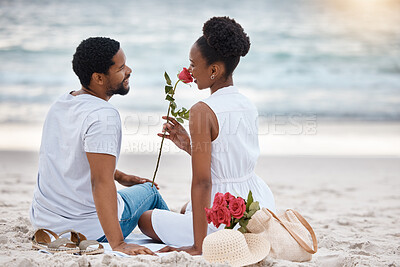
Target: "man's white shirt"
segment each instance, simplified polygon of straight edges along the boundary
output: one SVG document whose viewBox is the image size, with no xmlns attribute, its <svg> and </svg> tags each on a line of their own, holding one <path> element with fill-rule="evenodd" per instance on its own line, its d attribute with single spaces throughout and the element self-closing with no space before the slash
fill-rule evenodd
<svg viewBox="0 0 400 267">
<path fill-rule="evenodd" d="M 121 147 L 121 123 L 120 116 L 116 108 L 106 101 L 97 97 L 87 94 L 75 96 L 68 93 L 59 98 L 51 107 L 48 113 L 44 124 L 39 159 L 39 166 L 36 186 L 30 212 L 30 218 L 34 228 L 47 228 L 57 233 L 70 228 L 83 233 L 89 239 L 97 239 L 104 235 L 97 214 L 92 193 L 90 168 L 87 157 L 85 152 L 107 154 L 115 156 L 117 165 Z M 124 201 L 117 193 L 118 209 L 118 220 L 124 211 Z"/>
</svg>

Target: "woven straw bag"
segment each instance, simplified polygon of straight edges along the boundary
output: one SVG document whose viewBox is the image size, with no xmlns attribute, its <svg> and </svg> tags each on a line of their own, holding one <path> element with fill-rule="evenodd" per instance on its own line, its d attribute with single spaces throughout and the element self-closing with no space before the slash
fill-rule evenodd
<svg viewBox="0 0 400 267">
<path fill-rule="evenodd" d="M 263 208 L 254 214 L 247 225 L 247 229 L 252 233 L 259 233 L 264 232 L 264 236 L 267 238 L 271 245 L 271 248 L 269 256 L 272 258 L 300 262 L 308 261 L 312 259 L 312 254 L 317 253 L 317 240 L 314 232 L 312 228 L 304 218 L 296 211 L 289 209 L 278 216 L 268 209 Z"/>
</svg>

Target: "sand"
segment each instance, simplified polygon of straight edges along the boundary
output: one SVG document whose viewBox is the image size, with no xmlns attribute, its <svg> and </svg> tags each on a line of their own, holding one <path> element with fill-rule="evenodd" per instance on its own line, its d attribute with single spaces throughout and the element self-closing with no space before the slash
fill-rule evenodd
<svg viewBox="0 0 400 267">
<path fill-rule="evenodd" d="M 400 266 L 400 158 L 395 156 L 380 157 L 366 156 L 362 157 L 344 156 L 262 156 L 259 160 L 256 171 L 269 185 L 274 193 L 278 210 L 293 208 L 300 212 L 314 228 L 319 242 L 319 251 L 313 257 L 312 261 L 305 263 L 293 263 L 281 260 L 266 259 L 256 266 Z M 142 256 L 123 258 L 105 254 L 96 256 L 48 255 L 31 250 L 30 238 L 34 232 L 29 220 L 28 211 L 36 179 L 38 152 L 16 151 L 0 151 L 0 266 L 215 266 L 198 257 L 192 257 L 185 253 L 172 253 L 164 257 Z M 161 192 L 170 207 L 176 210 L 189 198 L 190 172 L 190 158 L 182 154 L 172 155 L 164 154 L 162 160 L 160 170 L 157 178 L 161 188 Z M 155 155 L 122 154 L 118 168 L 124 171 L 144 176 L 151 176 L 156 159 Z"/>
</svg>

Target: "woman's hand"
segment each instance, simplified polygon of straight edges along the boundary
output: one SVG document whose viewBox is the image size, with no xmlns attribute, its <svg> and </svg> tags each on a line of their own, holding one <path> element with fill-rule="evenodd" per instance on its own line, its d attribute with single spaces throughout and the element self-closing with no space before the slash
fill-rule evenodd
<svg viewBox="0 0 400 267">
<path fill-rule="evenodd" d="M 152 180 L 151 180 L 144 178 L 139 177 L 134 175 L 129 175 L 122 172 L 118 170 L 116 170 L 114 176 L 115 180 L 122 185 L 129 187 L 137 184 L 142 184 L 147 182 L 152 183 Z M 154 183 L 154 184 L 159 191 L 159 187 L 157 183 Z"/>
<path fill-rule="evenodd" d="M 168 117 L 168 123 L 164 123 L 163 126 L 163 133 L 158 133 L 157 135 L 161 137 L 162 137 L 164 132 L 168 133 L 166 135 L 165 133 L 165 138 L 170 140 L 179 148 L 185 151 L 189 154 L 191 154 L 190 139 L 189 135 L 183 126 L 173 118 L 172 117 Z M 168 116 L 163 116 L 162 118 L 166 120 Z"/>
<path fill-rule="evenodd" d="M 166 252 L 179 251 L 177 252 L 182 251 L 186 252 L 191 255 L 201 255 L 202 253 L 201 249 L 199 249 L 194 246 L 190 246 L 177 248 L 168 246 L 167 246 L 156 252 L 162 253 Z"/>
</svg>

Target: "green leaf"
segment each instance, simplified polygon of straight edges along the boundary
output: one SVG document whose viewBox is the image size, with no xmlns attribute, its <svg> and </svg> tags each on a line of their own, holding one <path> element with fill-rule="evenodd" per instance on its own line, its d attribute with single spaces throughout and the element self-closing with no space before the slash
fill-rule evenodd
<svg viewBox="0 0 400 267">
<path fill-rule="evenodd" d="M 173 102 L 175 99 L 169 95 L 167 95 L 165 99 L 171 102 Z"/>
<path fill-rule="evenodd" d="M 171 101 L 170 104 L 172 111 L 176 111 L 175 110 L 177 106 L 177 104 L 173 101 Z"/>
<path fill-rule="evenodd" d="M 186 113 L 185 111 L 184 118 L 185 119 L 187 119 L 188 121 L 189 117 L 189 109 Z"/>
<path fill-rule="evenodd" d="M 243 218 L 239 220 L 239 225 L 241 226 L 238 230 L 243 233 L 244 233 L 248 232 L 247 227 L 249 220 L 250 219 L 245 219 Z"/>
<path fill-rule="evenodd" d="M 172 94 L 173 91 L 173 87 L 170 85 L 166 85 L 165 88 L 165 93 L 168 94 Z"/>
<path fill-rule="evenodd" d="M 252 211 L 256 211 L 260 209 L 259 203 L 260 202 L 256 201 L 252 203 L 251 203 L 249 207 L 249 210 Z"/>
<path fill-rule="evenodd" d="M 171 80 L 167 73 L 165 71 L 164 75 L 166 82 L 168 85 L 172 85 Z"/>
<path fill-rule="evenodd" d="M 242 227 L 247 227 L 248 223 L 249 223 L 249 219 L 247 219 L 243 218 L 239 220 L 239 225 Z"/>
<path fill-rule="evenodd" d="M 181 123 L 185 123 L 184 122 L 182 118 L 177 118 L 176 120 Z"/>
<path fill-rule="evenodd" d="M 250 210 L 247 215 L 247 219 L 248 217 L 249 219 L 258 211 L 256 210 Z"/>
<path fill-rule="evenodd" d="M 251 190 L 250 190 L 247 198 L 246 209 L 248 211 L 250 206 L 253 202 L 254 201 L 253 198 Z"/>
<path fill-rule="evenodd" d="M 244 234 L 245 233 L 247 232 L 245 228 L 241 227 L 237 230 Z"/>
<path fill-rule="evenodd" d="M 177 113 L 173 110 L 171 110 L 171 114 L 175 117 L 177 116 Z"/>
</svg>

